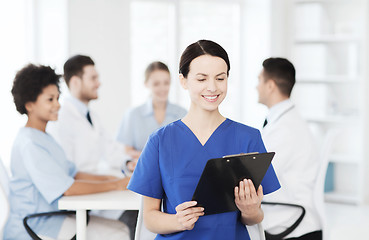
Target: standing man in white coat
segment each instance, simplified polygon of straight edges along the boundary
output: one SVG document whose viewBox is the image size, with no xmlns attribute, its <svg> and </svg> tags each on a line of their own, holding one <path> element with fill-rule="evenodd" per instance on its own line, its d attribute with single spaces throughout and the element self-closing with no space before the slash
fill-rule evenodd
<svg viewBox="0 0 369 240">
<path fill-rule="evenodd" d="M 311 134 L 306 122 L 302 119 L 290 98 L 291 92 L 295 83 L 295 69 L 292 63 L 283 58 L 268 58 L 263 63 L 263 69 L 259 76 L 259 83 L 257 87 L 259 98 L 259 102 L 267 106 L 269 111 L 264 123 L 262 134 L 263 140 L 268 151 L 276 152 L 273 162 L 274 167 L 281 184 L 281 190 L 263 197 L 265 202 L 278 202 L 303 206 L 306 212 L 298 226 L 282 239 L 318 240 L 322 239 L 321 225 L 314 201 L 314 190 L 319 169 L 319 162 L 318 153 Z M 272 205 L 263 205 L 264 215 L 263 227 L 268 233 L 275 234 L 283 232 L 287 229 L 301 216 L 302 208 L 288 206 Z M 267 240 L 272 239 L 267 234 Z"/>
<path fill-rule="evenodd" d="M 77 55 L 69 59 L 64 65 L 64 78 L 70 92 L 70 96 L 66 97 L 59 112 L 59 120 L 48 125 L 48 131 L 64 149 L 68 159 L 76 164 L 78 170 L 93 173 L 99 173 L 104 169 L 116 169 L 120 171 L 121 167 L 124 166 L 128 158 L 124 149 L 124 145 L 114 140 L 104 129 L 98 116 L 94 112 L 89 110 L 89 102 L 98 98 L 98 89 L 100 85 L 99 77 L 92 59 L 87 56 Z"/>
</svg>

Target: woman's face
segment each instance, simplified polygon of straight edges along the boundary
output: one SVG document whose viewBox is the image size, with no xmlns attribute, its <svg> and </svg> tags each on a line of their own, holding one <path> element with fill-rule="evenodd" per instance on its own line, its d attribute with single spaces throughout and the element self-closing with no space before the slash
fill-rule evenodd
<svg viewBox="0 0 369 240">
<path fill-rule="evenodd" d="M 168 100 L 168 96 L 170 87 L 170 76 L 169 72 L 162 70 L 155 70 L 150 74 L 148 79 L 146 83 L 145 84 L 150 90 L 153 101 L 158 102 L 165 102 Z"/>
<path fill-rule="evenodd" d="M 208 55 L 203 55 L 196 58 L 190 63 L 189 72 L 186 79 L 181 74 L 180 77 L 182 86 L 189 91 L 190 96 L 191 100 L 191 104 L 200 108 L 208 111 L 212 111 L 217 110 L 219 105 L 223 101 L 226 96 L 227 92 L 227 65 L 225 61 L 221 58 Z"/>
<path fill-rule="evenodd" d="M 26 107 L 28 112 L 29 117 L 32 113 L 33 116 L 43 122 L 54 121 L 58 120 L 58 112 L 60 108 L 60 105 L 58 100 L 59 98 L 59 91 L 56 85 L 51 84 L 43 89 L 41 93 L 37 98 L 35 102 L 30 102 L 26 103 Z"/>
</svg>

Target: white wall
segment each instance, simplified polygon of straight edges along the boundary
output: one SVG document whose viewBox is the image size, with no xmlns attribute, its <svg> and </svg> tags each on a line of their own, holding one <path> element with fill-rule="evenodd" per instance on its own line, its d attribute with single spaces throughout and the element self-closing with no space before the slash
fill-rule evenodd
<svg viewBox="0 0 369 240">
<path fill-rule="evenodd" d="M 288 14 L 290 0 L 281 0 L 275 1 L 271 0 L 270 3 L 270 15 L 271 23 L 270 34 L 271 52 L 271 56 L 276 57 L 288 57 L 288 50 L 290 45 L 288 41 L 291 39 L 289 35 L 290 33 L 289 29 L 291 26 L 289 22 L 291 14 Z"/>
<path fill-rule="evenodd" d="M 13 102 L 13 98 L 10 92 L 16 72 L 29 63 L 49 65 L 54 68 L 58 73 L 62 73 L 62 66 L 67 56 L 66 51 L 66 46 L 67 28 L 65 23 L 66 19 L 66 4 L 67 0 L 19 0 L 15 1 L 0 1 L 0 30 L 1 34 L 0 43 L 0 108 L 1 115 L 0 122 L 0 156 L 6 167 L 9 168 L 10 162 L 11 148 L 14 140 L 19 129 L 24 126 L 27 119 L 25 115 L 21 115 L 17 112 Z"/>
<path fill-rule="evenodd" d="M 369 173 L 369 149 L 365 143 L 369 143 L 369 128 L 368 124 L 369 120 L 369 109 L 368 105 L 369 99 L 368 93 L 369 95 L 369 88 L 368 79 L 364 79 L 362 80 L 366 82 L 364 92 L 367 94 L 363 94 L 365 99 L 362 100 L 364 106 L 362 107 L 366 109 L 364 119 L 364 135 L 363 133 L 364 149 L 365 149 L 363 154 L 367 157 L 365 157 L 366 160 L 364 164 L 365 169 L 365 173 Z M 369 205 L 369 188 L 367 187 L 369 184 L 369 174 L 365 174 L 364 179 L 365 177 L 365 183 L 363 184 L 364 190 L 364 202 Z M 368 64 L 369 60 L 369 48 L 367 43 L 366 45 L 362 47 L 365 52 L 363 62 Z M 363 72 L 364 76 L 369 77 L 369 73 L 368 66 L 363 65 L 365 66 L 360 66 L 363 68 Z M 366 14 L 365 23 L 365 28 L 368 29 L 369 23 L 369 14 Z M 369 31 L 366 31 L 365 39 L 364 42 L 368 43 L 369 37 Z M 366 1 L 365 10 L 363 11 L 369 12 L 369 3 L 367 2 Z"/>
<path fill-rule="evenodd" d="M 113 0 L 106 1 L 100 0 L 69 0 L 68 4 L 69 50 L 69 56 L 77 54 L 82 54 L 91 56 L 95 62 L 98 71 L 100 75 L 101 86 L 99 92 L 99 99 L 91 103 L 91 108 L 97 112 L 102 120 L 105 127 L 114 136 L 117 129 L 123 113 L 130 104 L 130 62 L 129 53 L 130 49 L 129 34 L 129 1 Z"/>
<path fill-rule="evenodd" d="M 241 79 L 242 89 L 244 93 L 241 100 L 243 102 L 241 111 L 243 122 L 246 124 L 256 128 L 261 128 L 267 113 L 267 107 L 258 103 L 258 94 L 256 88 L 258 81 L 258 76 L 262 68 L 262 63 L 264 59 L 270 57 L 272 44 L 270 39 L 271 19 L 270 15 L 272 11 L 272 1 L 266 0 L 259 1 L 249 0 L 243 1 L 244 7 L 244 11 L 241 17 L 243 26 L 242 40 L 241 41 L 244 46 L 241 58 L 241 70 L 242 68 Z"/>
</svg>

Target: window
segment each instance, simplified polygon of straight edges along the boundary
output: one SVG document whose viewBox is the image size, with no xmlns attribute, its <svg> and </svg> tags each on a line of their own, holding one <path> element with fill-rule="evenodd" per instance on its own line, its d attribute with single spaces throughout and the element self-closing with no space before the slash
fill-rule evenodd
<svg viewBox="0 0 369 240">
<path fill-rule="evenodd" d="M 174 17 L 175 11 L 174 4 L 167 1 L 159 2 L 143 1 L 134 1 L 131 5 L 131 75 L 132 104 L 137 105 L 142 103 L 148 98 L 148 92 L 144 87 L 144 72 L 149 63 L 156 61 L 161 61 L 167 64 L 171 72 L 172 80 L 172 87 L 171 92 L 176 91 L 172 88 L 176 87 L 175 80 L 177 75 L 174 65 L 176 57 L 174 55 L 175 51 L 175 36 Z"/>
<path fill-rule="evenodd" d="M 131 0 L 131 69 L 133 77 L 131 81 L 132 98 L 131 103 L 135 106 L 144 102 L 148 96 L 148 92 L 142 90 L 144 85 L 144 70 L 150 62 L 158 60 L 168 64 L 172 74 L 172 83 L 170 95 L 170 100 L 188 108 L 190 102 L 187 93 L 179 86 L 178 75 L 179 58 L 186 46 L 200 39 L 207 39 L 215 41 L 225 48 L 229 55 L 231 66 L 227 97 L 221 107 L 221 113 L 232 119 L 256 126 L 261 125 L 265 115 L 257 101 L 256 85 L 258 73 L 261 69 L 262 60 L 269 55 L 269 1 L 234 0 L 230 1 L 220 0 L 216 1 L 204 0 L 179 0 L 175 1 L 165 0 Z"/>
<path fill-rule="evenodd" d="M 11 147 L 19 128 L 25 125 L 26 117 L 21 115 L 16 111 L 11 93 L 11 90 L 14 77 L 17 71 L 30 62 L 48 65 L 56 69 L 58 73 L 62 73 L 62 65 L 66 58 L 67 54 L 67 41 L 66 0 L 49 1 L 45 0 L 20 0 L 16 1 L 0 1 L 0 29 L 2 36 L 0 44 L 0 50 L 1 54 L 0 61 L 1 68 L 0 69 L 0 109 L 1 113 L 0 124 L 0 156 L 6 167 L 9 168 Z"/>
<path fill-rule="evenodd" d="M 31 54 L 28 49 L 27 43 L 30 38 L 29 33 L 27 30 L 27 25 L 30 15 L 29 16 L 30 5 L 27 4 L 27 0 L 21 1 L 2 1 L 0 4 L 0 30 L 2 34 L 0 48 L 1 55 L 0 62 L 1 67 L 0 70 L 0 98 L 1 106 L 0 141 L 0 156 L 5 166 L 9 168 L 10 156 L 10 150 L 14 139 L 20 126 L 24 125 L 25 121 L 25 117 L 18 114 L 15 109 L 12 96 L 10 92 L 15 73 L 19 68 L 27 63 Z"/>
</svg>

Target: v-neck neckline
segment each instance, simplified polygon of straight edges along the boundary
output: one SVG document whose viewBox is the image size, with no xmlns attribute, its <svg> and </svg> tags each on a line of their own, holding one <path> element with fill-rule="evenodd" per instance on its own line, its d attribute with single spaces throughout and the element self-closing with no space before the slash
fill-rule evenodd
<svg viewBox="0 0 369 240">
<path fill-rule="evenodd" d="M 205 148 L 211 140 L 216 133 L 221 130 L 226 123 L 230 121 L 227 117 L 212 133 L 203 145 L 195 134 L 182 120 L 183 119 L 178 120 L 178 121 L 185 129 L 191 133 L 191 134 L 196 140 L 201 147 Z"/>
</svg>

